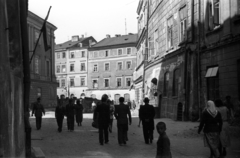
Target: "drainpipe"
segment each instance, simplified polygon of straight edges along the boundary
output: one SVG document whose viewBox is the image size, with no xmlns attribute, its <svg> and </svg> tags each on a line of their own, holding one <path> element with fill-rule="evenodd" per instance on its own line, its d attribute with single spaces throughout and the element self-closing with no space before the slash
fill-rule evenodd
<svg viewBox="0 0 240 158">
<path fill-rule="evenodd" d="M 198 77 L 197 83 L 199 84 L 197 84 L 198 92 L 198 100 L 199 120 L 201 116 L 201 101 L 200 103 L 201 95 L 201 87 L 200 82 L 201 84 L 201 79 L 200 62 L 201 58 L 200 60 L 200 46 L 201 34 L 200 36 L 201 29 L 200 31 L 201 25 L 201 0 L 198 0 L 198 17 L 199 15 L 198 19 L 199 17 L 198 22 L 198 41 L 197 52 L 198 50 L 197 59 L 197 69 L 198 67 L 197 71 Z"/>
<path fill-rule="evenodd" d="M 148 32 L 149 16 L 149 0 L 147 0 L 148 5 L 147 8 L 147 22 L 146 29 L 146 33 L 145 38 L 146 36 L 145 49 L 144 57 L 143 70 L 143 79 L 142 83 L 143 81 L 142 90 L 142 94 L 143 92 L 142 97 L 143 100 L 145 97 L 145 70 L 148 58 L 147 57 L 149 48 L 148 41 Z"/>
<path fill-rule="evenodd" d="M 28 6 L 28 0 L 23 0 L 20 2 L 20 13 L 21 33 L 22 46 L 23 66 L 23 72 L 24 76 L 23 80 L 24 88 L 24 94 L 23 92 L 24 98 L 24 113 L 25 133 L 25 145 L 26 157 L 29 158 L 31 157 L 31 128 L 29 120 L 29 104 L 30 86 L 31 82 L 30 77 L 30 69 L 29 58 L 28 31 L 27 26 Z"/>
</svg>

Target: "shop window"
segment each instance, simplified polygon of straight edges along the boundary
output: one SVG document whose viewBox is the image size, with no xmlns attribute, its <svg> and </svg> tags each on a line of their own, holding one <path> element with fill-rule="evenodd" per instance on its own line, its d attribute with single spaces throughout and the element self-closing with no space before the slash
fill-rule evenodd
<svg viewBox="0 0 240 158">
<path fill-rule="evenodd" d="M 218 66 L 213 66 L 215 67 L 210 67 L 207 69 L 207 73 L 206 73 L 205 77 L 207 80 L 207 99 L 210 100 L 215 100 L 219 98 L 219 79 L 218 70 Z"/>
<path fill-rule="evenodd" d="M 124 93 L 124 100 L 125 102 L 129 102 L 130 100 L 130 94 L 126 93 L 125 95 Z"/>
<path fill-rule="evenodd" d="M 166 72 L 164 76 L 164 82 L 163 91 L 163 95 L 166 96 L 168 95 L 168 91 L 169 79 L 169 72 Z"/>
</svg>

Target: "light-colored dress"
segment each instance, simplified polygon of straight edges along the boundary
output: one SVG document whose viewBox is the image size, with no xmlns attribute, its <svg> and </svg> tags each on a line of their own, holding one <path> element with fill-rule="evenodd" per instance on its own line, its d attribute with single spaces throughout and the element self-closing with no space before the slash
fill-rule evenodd
<svg viewBox="0 0 240 158">
<path fill-rule="evenodd" d="M 228 111 L 227 107 L 223 106 L 224 107 L 218 107 L 217 109 L 221 114 L 223 122 L 222 129 L 220 135 L 220 140 L 223 148 L 224 147 L 229 147 L 230 145 L 229 127 L 229 123 L 227 122 L 228 120 L 228 115 L 229 109 Z"/>
</svg>

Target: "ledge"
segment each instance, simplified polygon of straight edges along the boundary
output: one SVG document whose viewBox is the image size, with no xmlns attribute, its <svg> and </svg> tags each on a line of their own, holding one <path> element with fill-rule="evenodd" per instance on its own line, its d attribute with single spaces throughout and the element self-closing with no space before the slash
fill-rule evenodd
<svg viewBox="0 0 240 158">
<path fill-rule="evenodd" d="M 221 29 L 222 31 L 223 26 L 222 25 L 218 25 L 217 27 L 216 25 L 214 29 L 207 32 L 206 35 L 207 36 L 209 36 L 220 31 Z"/>
</svg>

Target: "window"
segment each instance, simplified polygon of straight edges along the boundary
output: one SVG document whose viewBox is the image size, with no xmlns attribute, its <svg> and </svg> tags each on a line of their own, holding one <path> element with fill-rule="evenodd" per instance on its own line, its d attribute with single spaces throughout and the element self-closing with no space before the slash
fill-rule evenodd
<svg viewBox="0 0 240 158">
<path fill-rule="evenodd" d="M 41 97 L 42 95 L 41 96 L 42 92 L 42 89 L 41 88 L 37 88 L 37 97 Z"/>
<path fill-rule="evenodd" d="M 109 79 L 104 79 L 104 85 L 105 87 L 109 87 Z"/>
<path fill-rule="evenodd" d="M 81 63 L 81 71 L 86 71 L 85 63 Z"/>
<path fill-rule="evenodd" d="M 125 95 L 124 93 L 124 101 L 129 102 L 130 100 L 130 94 L 126 93 Z"/>
<path fill-rule="evenodd" d="M 131 61 L 127 61 L 126 64 L 126 69 L 131 69 Z"/>
<path fill-rule="evenodd" d="M 96 64 L 94 64 L 93 68 L 93 72 L 97 72 L 98 70 L 98 65 Z"/>
<path fill-rule="evenodd" d="M 70 58 L 74 58 L 75 56 L 74 52 L 71 52 L 70 54 Z"/>
<path fill-rule="evenodd" d="M 168 19 L 167 22 L 167 46 L 169 50 L 172 46 L 173 48 L 173 17 L 172 17 Z"/>
<path fill-rule="evenodd" d="M 62 79 L 61 82 L 61 87 L 65 87 L 65 79 Z"/>
<path fill-rule="evenodd" d="M 172 95 L 174 96 L 178 96 L 178 93 L 180 89 L 181 78 L 180 77 L 180 73 L 179 69 L 177 69 L 174 71 L 173 78 L 173 94 Z"/>
<path fill-rule="evenodd" d="M 73 87 L 74 87 L 74 78 L 71 78 L 70 81 L 70 86 Z"/>
<path fill-rule="evenodd" d="M 97 80 L 93 80 L 93 88 L 98 88 L 98 81 Z"/>
<path fill-rule="evenodd" d="M 166 72 L 164 76 L 164 85 L 163 89 L 164 87 L 163 91 L 163 95 L 166 96 L 168 95 L 168 91 L 169 79 L 169 72 Z"/>
<path fill-rule="evenodd" d="M 35 73 L 38 74 L 39 74 L 39 57 L 35 57 Z"/>
<path fill-rule="evenodd" d="M 81 86 L 85 86 L 85 78 L 81 77 L 80 80 L 80 82 Z"/>
<path fill-rule="evenodd" d="M 131 78 L 126 78 L 126 86 L 129 87 L 131 86 Z"/>
<path fill-rule="evenodd" d="M 109 71 L 110 69 L 109 68 L 110 64 L 109 63 L 105 63 L 105 71 Z"/>
<path fill-rule="evenodd" d="M 159 29 L 155 30 L 154 35 L 154 50 L 152 55 L 156 55 L 158 50 L 158 30 Z"/>
<path fill-rule="evenodd" d="M 98 52 L 94 52 L 94 58 L 97 58 L 98 56 Z"/>
<path fill-rule="evenodd" d="M 57 59 L 60 59 L 60 53 L 57 53 Z"/>
<path fill-rule="evenodd" d="M 60 65 L 57 65 L 56 72 L 59 73 L 60 73 Z"/>
<path fill-rule="evenodd" d="M 62 65 L 62 72 L 65 73 L 66 71 L 66 65 Z"/>
<path fill-rule="evenodd" d="M 70 72 L 74 72 L 74 64 L 70 64 Z"/>
<path fill-rule="evenodd" d="M 115 94 L 114 97 L 115 104 L 119 104 L 119 102 L 120 94 Z"/>
<path fill-rule="evenodd" d="M 117 78 L 117 87 L 121 87 L 122 83 L 121 82 L 121 78 Z"/>
<path fill-rule="evenodd" d="M 128 55 L 131 54 L 131 48 L 127 48 L 127 53 Z"/>
<path fill-rule="evenodd" d="M 205 78 L 207 78 L 207 99 L 210 100 L 217 100 L 215 99 L 219 98 L 219 82 L 218 67 L 216 66 L 214 67 L 209 67 L 207 70 L 207 74 L 206 72 Z"/>
<path fill-rule="evenodd" d="M 118 49 L 118 55 L 122 55 L 122 49 Z"/>
<path fill-rule="evenodd" d="M 208 18 L 209 22 L 209 30 L 213 30 L 216 26 L 220 25 L 220 4 L 219 0 L 212 0 L 209 4 L 209 18 L 208 16 L 209 20 Z"/>
<path fill-rule="evenodd" d="M 85 51 L 81 51 L 81 57 L 87 57 L 85 55 Z"/>
<path fill-rule="evenodd" d="M 62 58 L 66 58 L 66 53 L 64 52 L 62 52 Z"/>
<path fill-rule="evenodd" d="M 117 65 L 118 70 L 122 70 L 122 62 L 118 62 Z"/>
<path fill-rule="evenodd" d="M 180 9 L 179 13 L 180 21 L 180 42 L 182 42 L 186 41 L 187 37 L 187 8 L 185 5 L 184 7 Z"/>
<path fill-rule="evenodd" d="M 60 87 L 60 81 L 58 80 L 56 80 L 58 84 L 58 87 Z"/>
<path fill-rule="evenodd" d="M 109 52 L 107 51 L 105 51 L 105 57 L 108 57 L 109 56 Z"/>
<path fill-rule="evenodd" d="M 48 76 L 49 78 L 50 74 L 50 62 L 48 61 L 46 61 L 46 76 Z"/>
</svg>

